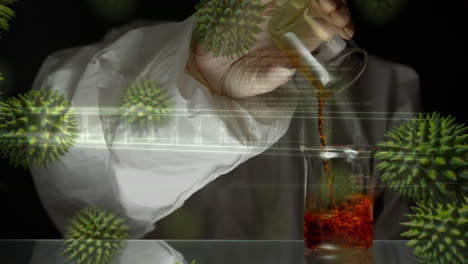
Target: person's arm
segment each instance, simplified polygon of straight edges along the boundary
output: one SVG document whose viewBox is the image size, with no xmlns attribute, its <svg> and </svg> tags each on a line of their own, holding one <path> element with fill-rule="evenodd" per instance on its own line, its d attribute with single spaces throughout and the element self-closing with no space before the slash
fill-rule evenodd
<svg viewBox="0 0 468 264">
<path fill-rule="evenodd" d="M 260 0 L 266 6 L 263 15 L 265 20 L 258 25 L 261 31 L 256 37 L 256 41 L 247 54 L 231 58 L 220 55 L 215 55 L 211 50 L 205 50 L 196 37 L 192 42 L 192 53 L 189 66 L 190 72 L 202 83 L 209 88 L 212 93 L 233 98 L 245 98 L 267 93 L 272 91 L 288 82 L 296 70 L 292 66 L 287 57 L 276 45 L 269 36 L 268 26 L 272 16 L 279 7 L 279 3 L 286 1 Z M 350 39 L 354 34 L 354 27 L 347 7 L 342 0 L 312 0 L 310 3 L 315 15 L 316 30 L 308 36 L 311 51 L 322 41 L 337 35 L 345 39 Z M 236 39 L 230 41 L 235 43 Z"/>
<path fill-rule="evenodd" d="M 30 168 L 41 200 L 50 216 L 60 231 L 64 232 L 70 217 L 79 209 L 89 206 L 97 206 L 114 212 L 129 219 L 127 223 L 131 228 L 131 237 L 140 238 L 153 229 L 153 224 L 179 207 L 195 192 L 219 176 L 228 172 L 243 162 L 268 148 L 287 130 L 294 109 L 287 109 L 282 113 L 277 113 L 278 108 L 271 101 L 260 98 L 237 100 L 222 96 L 214 96 L 200 83 L 185 71 L 192 34 L 192 18 L 182 22 L 134 29 L 110 43 L 85 47 L 56 55 L 46 61 L 36 82 L 35 89 L 54 89 L 64 94 L 70 100 L 77 115 L 79 138 L 69 153 L 47 168 Z M 122 93 L 137 80 L 156 81 L 170 96 L 172 115 L 154 131 L 134 131 L 124 118 L 105 115 L 106 109 L 117 108 Z M 81 114 L 83 109 L 93 113 Z"/>
<path fill-rule="evenodd" d="M 183 22 L 165 24 L 134 29 L 110 42 L 83 48 L 70 52 L 66 57 L 47 60 L 35 84 L 35 89 L 54 89 L 66 95 L 76 110 L 85 109 L 95 112 L 77 115 L 78 128 L 80 136 L 71 151 L 58 162 L 46 168 L 30 168 L 40 197 L 49 215 L 60 230 L 64 231 L 70 217 L 79 209 L 89 206 L 97 206 L 114 212 L 129 219 L 127 223 L 131 228 L 131 237 L 140 238 L 153 229 L 153 224 L 178 208 L 194 193 L 221 175 L 225 174 L 252 157 L 266 150 L 286 132 L 295 108 L 294 104 L 279 108 L 276 102 L 279 97 L 286 97 L 295 91 L 285 84 L 290 74 L 269 82 L 282 67 L 269 68 L 265 74 L 251 75 L 241 67 L 229 67 L 234 62 L 216 58 L 207 53 L 194 53 L 196 65 L 207 79 L 211 88 L 225 90 L 221 94 L 216 91 L 212 94 L 209 87 L 186 71 L 192 39 L 193 17 Z M 106 114 L 106 110 L 118 107 L 121 97 L 132 84 L 139 80 L 157 83 L 168 95 L 173 113 L 153 130 L 135 130 L 122 116 Z M 226 86 L 216 87 L 211 81 L 222 76 L 210 73 L 212 67 L 227 68 L 223 75 L 238 77 L 225 79 Z M 51 68 L 52 61 L 60 61 Z"/>
</svg>

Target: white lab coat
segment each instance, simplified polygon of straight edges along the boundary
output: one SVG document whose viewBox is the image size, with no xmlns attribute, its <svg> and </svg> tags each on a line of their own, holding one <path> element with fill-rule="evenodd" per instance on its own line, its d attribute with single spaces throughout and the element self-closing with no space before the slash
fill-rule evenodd
<svg viewBox="0 0 468 264">
<path fill-rule="evenodd" d="M 272 93 L 247 99 L 237 100 L 211 95 L 208 90 L 185 71 L 194 21 L 190 18 L 183 22 L 160 24 L 133 29 L 125 28 L 113 31 L 101 42 L 88 46 L 70 49 L 52 54 L 43 65 L 35 81 L 33 89 L 57 89 L 71 101 L 76 113 L 80 136 L 71 151 L 58 162 L 46 168 L 30 168 L 41 200 L 52 220 L 62 233 L 75 210 L 92 205 L 111 210 L 128 219 L 127 223 L 131 228 L 131 237 L 138 238 L 145 236 L 179 238 L 185 235 L 170 230 L 183 230 L 193 238 L 245 238 L 300 239 L 302 235 L 302 213 L 303 205 L 301 157 L 286 155 L 288 151 L 276 152 L 276 147 L 295 149 L 309 137 L 315 138 L 314 133 L 301 128 L 306 121 L 294 116 L 301 83 L 297 78 Z M 359 102 L 361 106 L 336 104 L 337 111 L 385 111 L 385 118 L 392 118 L 394 112 L 415 112 L 419 104 L 417 75 L 409 68 L 371 57 L 368 69 L 359 84 L 348 90 L 355 97 L 342 99 L 346 102 Z M 117 106 L 119 95 L 136 79 L 154 80 L 161 84 L 171 96 L 176 114 L 155 132 L 134 133 L 123 120 L 108 117 L 103 109 Z M 369 123 L 353 122 L 352 132 L 347 125 L 343 130 L 343 140 L 350 140 L 349 144 L 359 144 L 352 135 L 359 134 L 361 143 L 373 144 L 382 139 L 384 130 Z M 377 224 L 396 223 L 401 208 L 408 207 L 393 193 L 388 201 L 383 190 L 385 211 L 376 216 Z M 347 118 L 332 123 L 334 128 L 347 123 Z M 169 215 L 185 203 L 176 215 Z M 187 230 L 187 216 L 192 226 Z"/>
</svg>

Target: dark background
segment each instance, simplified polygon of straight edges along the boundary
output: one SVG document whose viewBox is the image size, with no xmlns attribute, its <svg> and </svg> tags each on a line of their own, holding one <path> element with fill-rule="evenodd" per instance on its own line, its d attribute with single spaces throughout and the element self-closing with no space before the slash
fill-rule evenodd
<svg viewBox="0 0 468 264">
<path fill-rule="evenodd" d="M 467 86 L 464 79 L 468 76 L 467 64 L 468 43 L 464 40 L 468 32 L 466 17 L 468 6 L 465 0 L 451 1 L 421 1 L 409 0 L 408 6 L 388 24 L 374 25 L 357 11 L 351 1 L 351 8 L 357 31 L 355 41 L 370 53 L 397 62 L 408 65 L 415 69 L 420 76 L 424 112 L 438 111 L 446 115 L 450 114 L 456 117 L 459 123 L 466 123 Z M 18 16 L 10 22 L 11 28 L 10 32 L 2 32 L 0 43 L 0 70 L 7 79 L 2 90 L 9 96 L 29 90 L 33 80 L 45 58 L 54 51 L 99 41 L 109 29 L 126 23 L 136 18 L 160 20 L 183 20 L 193 13 L 196 0 L 159 1 L 139 0 L 140 6 L 136 13 L 126 18 L 112 21 L 99 15 L 91 9 L 86 0 L 46 0 L 40 1 L 22 0 L 12 6 Z M 60 234 L 49 219 L 37 196 L 29 171 L 11 167 L 6 160 L 0 160 L 0 199 L 3 205 L 0 221 L 0 239 L 47 238 L 60 238 Z"/>
</svg>

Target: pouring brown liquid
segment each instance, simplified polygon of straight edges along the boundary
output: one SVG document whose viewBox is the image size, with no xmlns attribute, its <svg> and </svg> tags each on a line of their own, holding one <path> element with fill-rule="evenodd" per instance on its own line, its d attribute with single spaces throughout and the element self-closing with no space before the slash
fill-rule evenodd
<svg viewBox="0 0 468 264">
<path fill-rule="evenodd" d="M 330 93 L 326 89 L 323 84 L 319 81 L 314 81 L 313 83 L 317 89 L 316 95 L 318 102 L 318 128 L 319 132 L 320 142 L 321 151 L 325 151 L 326 147 L 325 123 L 323 112 L 325 105 L 326 100 Z M 328 197 L 331 204 L 335 204 L 333 195 L 332 180 L 332 176 L 329 165 L 328 160 L 325 159 L 322 161 L 324 170 L 327 176 L 327 183 Z"/>
<path fill-rule="evenodd" d="M 338 205 L 335 200 L 332 183 L 333 178 L 328 160 L 324 159 L 322 162 L 327 179 L 327 188 L 329 204 L 333 207 L 326 210 L 315 212 L 305 212 L 304 217 L 304 234 L 306 246 L 311 249 L 320 248 L 322 244 L 332 243 L 344 248 L 369 248 L 372 246 L 373 236 L 372 213 L 371 214 L 372 202 L 369 197 L 359 194 L 353 194 L 347 197 L 345 201 Z M 315 85 L 315 92 L 318 102 L 318 126 L 320 141 L 321 151 L 326 151 L 327 143 L 326 141 L 324 111 L 326 100 L 332 95 L 323 84 L 315 77 L 313 73 L 305 68 L 299 68 L 310 84 Z"/>
<path fill-rule="evenodd" d="M 332 175 L 328 161 L 323 159 L 323 167 L 327 177 L 327 188 L 329 201 L 333 208 L 319 212 L 306 212 L 304 216 L 304 234 L 306 246 L 312 249 L 320 248 L 322 244 L 331 243 L 344 248 L 369 248 L 372 246 L 373 236 L 372 213 L 371 215 L 372 202 L 369 197 L 361 194 L 353 194 L 347 197 L 345 201 L 337 206 L 334 196 L 332 185 Z M 316 95 L 318 102 L 318 126 L 320 141 L 321 151 L 325 151 L 326 146 L 325 123 L 323 112 L 325 105 L 326 99 L 331 95 L 320 81 L 316 80 L 309 80 L 316 88 Z"/>
<path fill-rule="evenodd" d="M 327 192 L 328 199 L 327 206 L 318 210 L 306 211 L 304 215 L 304 233 L 306 246 L 312 249 L 320 248 L 322 244 L 333 244 L 345 248 L 367 248 L 371 247 L 373 239 L 372 210 L 372 202 L 369 196 L 355 193 L 349 196 L 337 205 L 336 197 L 334 193 L 333 182 L 329 161 L 324 159 L 322 163 L 327 179 Z M 311 85 L 315 86 L 316 95 L 318 102 L 318 123 L 321 151 L 326 151 L 327 141 L 325 130 L 325 120 L 323 114 L 327 98 L 332 95 L 326 87 L 327 83 L 321 68 L 317 67 L 316 60 L 309 52 L 311 48 L 310 43 L 304 38 L 309 35 L 304 33 L 312 30 L 310 22 L 315 20 L 307 14 L 309 0 L 299 1 L 286 1 L 285 5 L 279 9 L 272 19 L 270 26 L 270 32 L 273 40 L 283 52 L 287 55 L 292 66 L 300 71 Z M 318 77 L 324 77 L 323 82 Z"/>
<path fill-rule="evenodd" d="M 325 122 L 323 115 L 323 111 L 325 106 L 325 101 L 331 94 L 317 76 L 314 72 L 313 65 L 308 61 L 304 59 L 300 52 L 297 51 L 297 46 L 300 46 L 300 37 L 287 30 L 282 31 L 275 31 L 272 35 L 275 42 L 289 58 L 289 62 L 297 69 L 301 72 L 310 84 L 315 86 L 315 93 L 318 100 L 318 123 L 320 139 L 321 150 L 324 151 L 326 147 Z M 323 160 L 323 167 L 327 175 L 327 182 L 329 199 L 332 205 L 334 203 L 332 186 L 332 177 L 329 164 L 327 160 Z M 307 26 L 306 24 L 301 26 Z"/>
</svg>

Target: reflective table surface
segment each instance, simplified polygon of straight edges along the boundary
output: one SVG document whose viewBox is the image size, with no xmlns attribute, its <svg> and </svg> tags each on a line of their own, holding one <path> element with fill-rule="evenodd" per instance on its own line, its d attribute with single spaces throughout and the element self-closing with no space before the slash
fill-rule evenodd
<svg viewBox="0 0 468 264">
<path fill-rule="evenodd" d="M 373 247 L 368 250 L 354 250 L 330 252 L 316 251 L 307 251 L 302 240 L 286 241 L 230 240 L 232 241 L 218 240 L 129 240 L 121 253 L 115 257 L 112 263 L 133 264 L 158 264 L 191 263 L 194 259 L 197 264 L 240 264 L 283 263 L 281 264 L 298 263 L 342 263 L 346 264 L 389 263 L 396 264 L 417 263 L 417 259 L 413 253 L 413 249 L 405 246 L 406 241 L 374 241 Z M 63 240 L 0 240 L 0 264 L 24 263 L 44 263 L 51 264 L 66 263 L 67 257 L 61 255 L 65 248 Z"/>
</svg>

